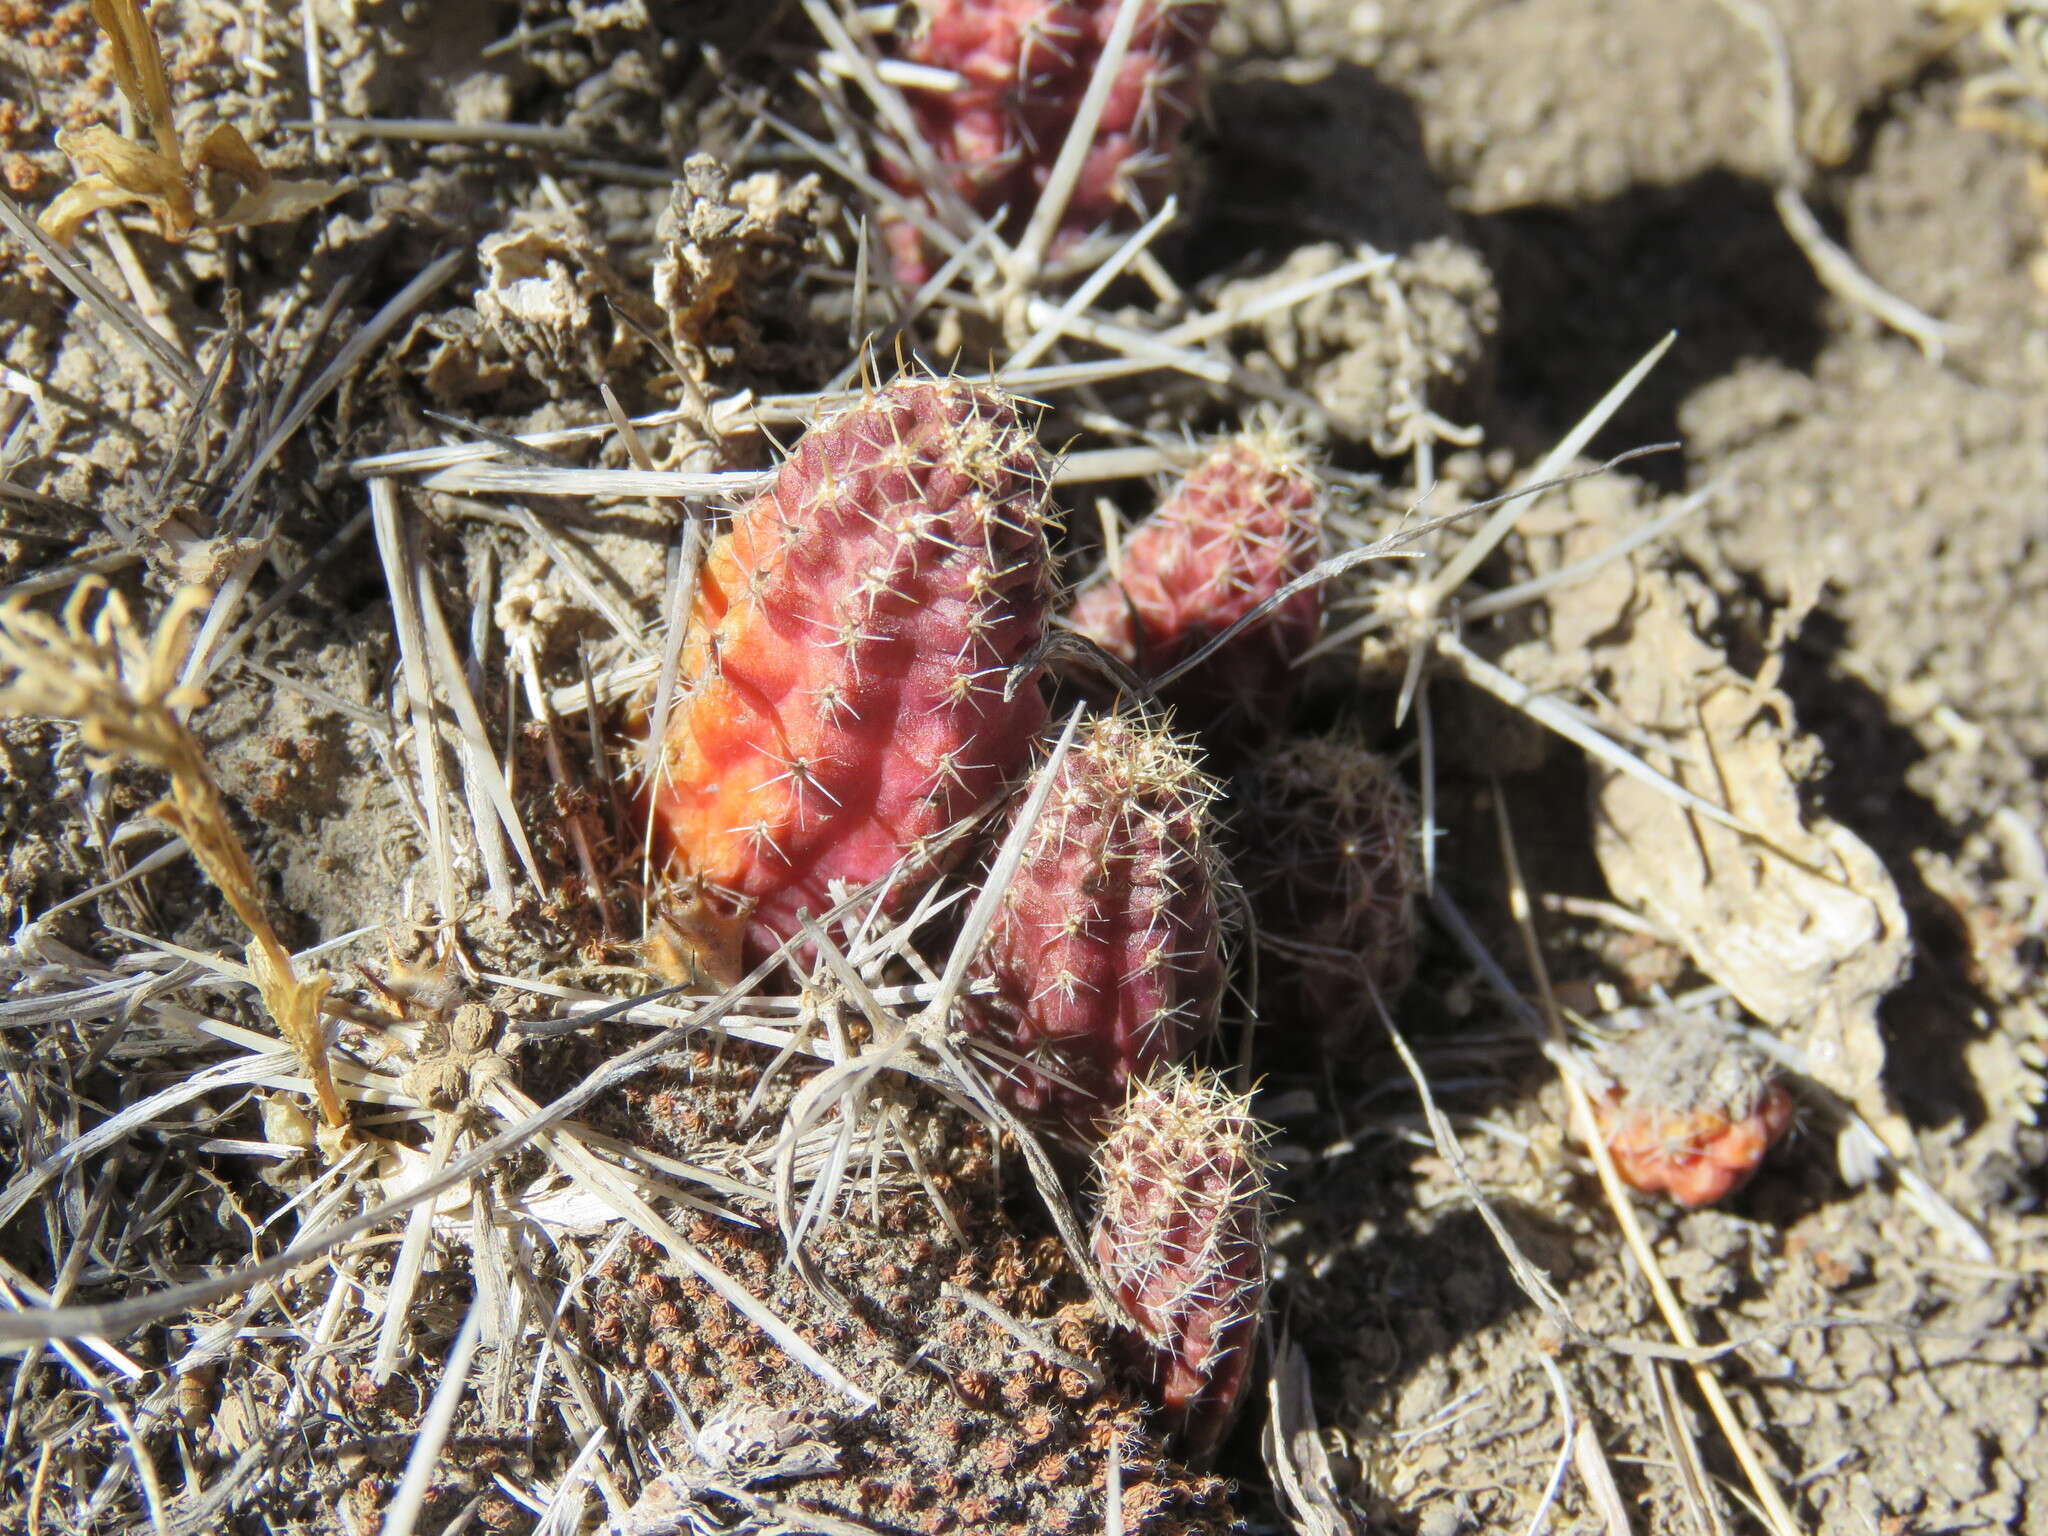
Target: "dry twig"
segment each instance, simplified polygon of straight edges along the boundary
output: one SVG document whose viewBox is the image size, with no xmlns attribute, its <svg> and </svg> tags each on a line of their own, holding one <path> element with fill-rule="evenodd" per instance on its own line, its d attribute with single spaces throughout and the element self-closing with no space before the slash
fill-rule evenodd
<svg viewBox="0 0 2048 1536">
<path fill-rule="evenodd" d="M 202 748 L 181 717 L 204 698 L 178 682 L 189 620 L 212 602 L 205 588 L 184 588 L 174 597 L 147 643 L 137 629 L 124 599 L 95 577 L 77 583 L 57 620 L 17 600 L 0 609 L 0 713 L 70 720 L 99 767 L 129 762 L 170 774 L 172 795 L 149 811 L 180 837 L 254 937 L 247 957 L 253 979 L 273 1020 L 310 1078 L 335 1152 L 342 1143 L 348 1120 L 329 1068 L 321 1006 L 332 979 L 316 969 L 301 976 L 267 916 L 254 868 L 231 824 Z"/>
</svg>

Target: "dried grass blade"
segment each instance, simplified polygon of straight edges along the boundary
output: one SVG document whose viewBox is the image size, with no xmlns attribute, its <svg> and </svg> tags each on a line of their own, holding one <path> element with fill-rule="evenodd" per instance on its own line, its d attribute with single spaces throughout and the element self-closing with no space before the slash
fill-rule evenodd
<svg viewBox="0 0 2048 1536">
<path fill-rule="evenodd" d="M 1437 650 L 1470 682 L 1582 748 L 1598 760 L 1664 794 L 1681 805 L 1767 847 L 1772 846 L 1763 835 L 1739 817 L 1677 783 L 1613 741 L 1567 703 L 1538 692 L 1470 650 L 1455 636 L 1446 632 L 1437 639 Z"/>
<path fill-rule="evenodd" d="M 1320 274 L 1257 296 L 1242 304 L 1197 315 L 1159 334 L 1160 341 L 1176 346 L 1192 346 L 1334 290 L 1385 272 L 1394 264 L 1393 256 L 1374 252 Z"/>
<path fill-rule="evenodd" d="M 1607 1201 L 1674 1340 L 1685 1350 L 1699 1351 L 1700 1340 L 1647 1239 L 1598 1126 L 1581 1074 L 1560 1070 L 1559 1077 L 1570 1107 L 1574 1128 L 1595 1165 Z M 1760 1513 L 1775 1536 L 1799 1536 L 1800 1529 L 1757 1453 L 1748 1432 L 1708 1361 L 1695 1359 L 1687 1365 L 1759 1503 Z M 1568 1035 L 1553 994 L 1503 797 L 1494 795 L 1512 912 L 1521 936 L 1553 1046 L 1569 1053 Z"/>
<path fill-rule="evenodd" d="M 453 276 L 470 253 L 460 248 L 443 254 L 411 280 L 350 338 L 333 360 L 302 393 L 252 457 L 218 516 L 228 519 L 252 496 L 259 477 L 278 453 L 303 424 L 309 415 L 392 330 Z"/>
<path fill-rule="evenodd" d="M 56 278 L 159 371 L 190 402 L 204 399 L 201 373 L 196 364 L 165 341 L 133 307 L 113 293 L 83 262 L 70 257 L 5 193 L 0 191 L 0 223 L 22 241 Z"/>
<path fill-rule="evenodd" d="M 369 1231 L 480 1172 L 605 1093 L 629 1081 L 694 1034 L 720 1025 L 785 958 L 792 945 L 785 945 L 718 998 L 694 1010 L 685 1021 L 617 1056 L 541 1109 L 511 1125 L 432 1178 L 368 1210 L 308 1234 L 282 1252 L 224 1275 L 179 1284 L 117 1302 L 36 1310 L 28 1314 L 0 1315 L 0 1345 L 100 1336 L 113 1337 L 240 1292 L 328 1254 L 349 1239 Z M 683 994 L 687 987 L 672 986 L 633 998 L 618 1000 L 582 1016 L 588 1023 L 621 1016 Z M 826 916 L 832 920 L 854 904 L 851 898 Z"/>
<path fill-rule="evenodd" d="M 899 89 L 881 79 L 868 40 L 854 37 L 828 0 L 804 0 L 804 10 L 830 48 L 847 62 L 862 90 L 897 138 L 915 170 L 920 184 L 950 224 L 944 241 L 948 249 L 957 249 L 961 238 L 957 233 L 977 222 L 974 213 L 954 189 L 926 139 L 919 130 Z M 1009 253 L 998 243 L 998 260 L 1007 262 Z"/>
<path fill-rule="evenodd" d="M 681 654 L 691 609 L 696 595 L 706 540 L 704 519 L 693 515 L 688 519 L 672 572 L 663 613 L 663 642 L 646 737 L 642 749 L 642 770 L 651 783 L 661 771 L 663 744 L 679 678 Z M 643 861 L 649 856 L 647 848 L 643 848 Z"/>
<path fill-rule="evenodd" d="M 1675 1390 L 1670 1363 L 1642 1358 L 1638 1363 L 1646 1387 L 1658 1407 L 1660 1420 L 1678 1472 L 1681 1494 L 1699 1536 L 1727 1536 L 1726 1527 L 1704 1467 L 1695 1438 Z"/>
<path fill-rule="evenodd" d="M 1458 606 L 1459 617 L 1472 623 L 1516 607 L 1554 591 L 1589 578 L 1616 560 L 1653 541 L 1703 510 L 1717 496 L 1719 488 L 1711 485 L 1687 497 L 1675 507 L 1594 554 L 1550 573 L 1485 594 Z"/>
<path fill-rule="evenodd" d="M 458 1407 L 467 1390 L 470 1365 L 480 1338 L 482 1302 L 480 1297 L 473 1301 L 448 1355 L 439 1382 L 418 1429 L 403 1477 L 386 1510 L 379 1536 L 411 1536 L 437 1472 L 441 1453 L 451 1430 Z"/>
<path fill-rule="evenodd" d="M 1579 421 L 1528 476 L 1523 495 L 1507 499 L 1483 527 L 1467 542 L 1430 583 L 1432 601 L 1438 605 L 1461 585 L 1535 503 L 1537 496 L 1527 493 L 1560 476 L 1568 462 L 1577 457 L 1634 392 L 1678 338 L 1673 331 L 1651 348 Z"/>
<path fill-rule="evenodd" d="M 977 954 L 1012 879 L 1023 861 L 1029 837 L 1055 784 L 1056 777 L 1078 731 L 1083 713 L 1083 706 L 1076 706 L 1052 749 L 993 864 L 951 950 L 938 989 L 921 1017 L 934 1031 L 944 1031 L 963 985 L 967 968 Z"/>
<path fill-rule="evenodd" d="M 515 803 L 491 745 L 488 730 L 471 693 L 432 583 L 422 583 L 419 589 L 423 623 L 431 660 L 456 716 L 468 780 L 478 786 L 514 848 L 536 893 L 545 895 L 546 888 Z M 508 873 L 504 868 L 497 837 L 472 805 L 476 836 L 495 889 L 504 880 L 500 915 L 508 915 L 512 904 Z"/>
<path fill-rule="evenodd" d="M 763 491 L 772 479 L 773 471 L 672 471 L 637 469 L 593 469 L 559 466 L 460 463 L 437 471 L 422 482 L 426 489 L 545 496 L 644 498 L 654 496 L 677 496 L 694 498 L 743 497 Z"/>
<path fill-rule="evenodd" d="M 399 523 L 397 503 L 392 481 L 378 476 L 369 483 L 374 529 L 392 603 L 394 625 L 407 692 L 415 756 L 421 780 L 421 797 L 439 896 L 441 921 L 452 921 L 460 908 L 448 840 L 440 758 L 441 745 L 416 582 L 424 574 Z"/>
<path fill-rule="evenodd" d="M 1134 232 L 1067 297 L 1044 325 L 1003 365 L 1003 371 L 1013 371 L 1032 366 L 1065 332 L 1069 321 L 1083 312 L 1179 214 L 1178 198 L 1170 195 L 1161 209 Z"/>
<path fill-rule="evenodd" d="M 643 634 L 641 622 L 612 594 L 607 592 L 584 567 L 583 560 L 590 557 L 577 545 L 575 558 L 571 557 L 572 542 L 545 526 L 529 507 L 513 507 L 514 516 L 531 537 L 541 546 L 564 576 L 609 622 L 617 636 L 644 658 L 656 654 Z M 637 470 L 619 473 L 642 473 Z"/>
<path fill-rule="evenodd" d="M 406 1326 L 412 1319 L 413 1299 L 427 1253 L 436 1202 L 428 1199 L 412 1208 L 386 1291 L 383 1312 L 371 1368 L 372 1377 L 380 1386 L 388 1382 L 397 1367 Z M 452 1151 L 458 1122 L 453 1115 L 443 1114 L 437 1118 L 434 1137 L 427 1151 L 426 1171 L 430 1176 L 444 1168 Z"/>
<path fill-rule="evenodd" d="M 1576 1439 L 1577 1419 L 1569 1394 L 1560 1372 L 1547 1355 L 1539 1352 L 1534 1356 L 1549 1381 L 1565 1421 L 1558 1458 L 1527 1529 L 1527 1536 L 1539 1536 L 1544 1529 L 1572 1462 Z"/>
<path fill-rule="evenodd" d="M 1095 144 L 1097 130 L 1147 0 L 1121 0 L 1088 85 L 1039 196 L 1039 200 L 1008 267 L 1012 292 L 1028 288 L 1037 278 L 1055 232 L 1065 213 L 1086 159 Z"/>
</svg>

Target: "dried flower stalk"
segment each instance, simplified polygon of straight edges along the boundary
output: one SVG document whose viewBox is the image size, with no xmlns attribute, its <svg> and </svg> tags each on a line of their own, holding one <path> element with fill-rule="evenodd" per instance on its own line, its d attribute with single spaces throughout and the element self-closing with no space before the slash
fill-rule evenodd
<svg viewBox="0 0 2048 1536">
<path fill-rule="evenodd" d="M 58 619 L 31 608 L 20 598 L 0 607 L 0 715 L 56 718 L 75 722 L 96 771 L 114 763 L 132 763 L 166 772 L 171 778 L 171 795 L 148 812 L 177 833 L 254 937 L 246 957 L 263 1002 L 311 1081 L 328 1128 L 338 1133 L 347 1126 L 346 1112 L 329 1069 L 320 1007 L 333 979 L 319 970 L 300 976 L 265 912 L 252 863 L 232 827 L 200 744 L 179 716 L 205 700 L 201 691 L 178 684 L 189 621 L 210 605 L 212 593 L 194 586 L 179 591 L 146 643 L 121 595 L 90 576 L 75 585 Z"/>
<path fill-rule="evenodd" d="M 154 146 L 133 142 L 103 125 L 59 133 L 56 143 L 81 171 L 80 179 L 52 200 L 38 221 L 54 241 L 69 246 L 81 224 L 99 210 L 139 203 L 149 208 L 164 239 L 183 240 L 196 228 L 286 222 L 328 202 L 345 189 L 345 183 L 276 180 L 239 130 L 229 124 L 216 125 L 193 149 L 188 160 L 174 122 L 169 87 L 159 47 L 138 0 L 92 0 L 93 15 L 108 38 L 115 82 L 153 138 Z M 203 169 L 216 170 L 240 185 L 243 192 L 219 218 L 202 220 L 195 202 L 196 173 Z"/>
</svg>

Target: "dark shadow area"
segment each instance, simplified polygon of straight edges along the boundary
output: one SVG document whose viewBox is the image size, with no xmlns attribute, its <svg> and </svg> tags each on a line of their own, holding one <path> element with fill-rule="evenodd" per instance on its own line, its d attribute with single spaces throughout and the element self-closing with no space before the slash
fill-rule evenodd
<svg viewBox="0 0 2048 1536">
<path fill-rule="evenodd" d="M 1926 884 L 1913 855 L 1922 849 L 1951 854 L 1961 851 L 1956 830 L 1927 799 L 1908 786 L 1908 773 L 1927 756 L 1916 736 L 1896 720 L 1885 698 L 1834 663 L 1847 638 L 1840 620 L 1823 610 L 1811 615 L 1786 651 L 1780 685 L 1793 701 L 1801 727 L 1819 738 L 1826 748 L 1827 771 L 1814 790 L 1827 812 L 1873 847 L 1898 887 L 1913 940 L 1913 968 L 1906 982 L 1887 997 L 1880 1012 L 1887 1046 L 1886 1087 L 1904 1114 L 1917 1125 L 1930 1126 L 1960 1121 L 1968 1129 L 1982 1124 L 1986 1110 L 1963 1055 L 1978 1031 L 1975 1023 L 1992 1005 L 1974 979 L 1968 937 L 1952 905 Z"/>
<path fill-rule="evenodd" d="M 1426 155 L 1419 120 L 1410 99 L 1361 66 L 1340 63 L 1313 81 L 1294 83 L 1249 63 L 1215 81 L 1194 158 L 1206 173 L 1194 196 L 1195 221 L 1182 253 L 1183 272 L 1195 280 L 1245 264 L 1256 268 L 1313 241 L 1366 242 L 1395 256 L 1428 239 L 1459 234 L 1461 223 Z"/>
<path fill-rule="evenodd" d="M 1718 168 L 1671 185 L 1642 185 L 1595 204 L 1519 208 L 1479 222 L 1477 236 L 1501 290 L 1502 310 L 1495 414 L 1488 420 L 1489 438 L 1528 455 L 1548 448 L 1667 331 L 1677 330 L 1679 341 L 1590 448 L 1595 457 L 1679 436 L 1678 409 L 1689 395 L 1749 357 L 1769 357 L 1798 370 L 1809 370 L 1824 340 L 1824 290 L 1780 223 L 1769 184 Z M 1667 491 L 1683 487 L 1684 463 L 1677 455 L 1638 460 L 1629 470 Z"/>
<path fill-rule="evenodd" d="M 1672 184 L 1644 184 L 1591 204 L 1529 206 L 1475 218 L 1455 210 L 1427 157 L 1414 105 L 1365 67 L 1341 63 L 1310 82 L 1287 81 L 1272 64 L 1247 62 L 1215 84 L 1202 162 L 1208 170 L 1182 260 L 1190 277 L 1262 268 L 1305 241 L 1365 242 L 1396 257 L 1427 240 L 1448 236 L 1476 247 L 1492 270 L 1501 299 L 1495 387 L 1481 418 L 1489 442 L 1530 458 L 1548 448 L 1667 331 L 1678 331 L 1678 343 L 1589 450 L 1597 456 L 1678 436 L 1678 408 L 1691 393 L 1750 357 L 1770 357 L 1799 370 L 1809 369 L 1824 339 L 1824 290 L 1780 223 L 1769 183 L 1719 169 Z M 1683 458 L 1663 454 L 1633 463 L 1627 470 L 1668 491 L 1684 483 Z"/>
</svg>

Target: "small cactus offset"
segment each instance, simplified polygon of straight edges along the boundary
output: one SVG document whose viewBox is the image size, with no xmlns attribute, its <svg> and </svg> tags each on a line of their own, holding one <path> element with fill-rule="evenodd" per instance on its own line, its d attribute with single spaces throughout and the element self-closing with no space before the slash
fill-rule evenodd
<svg viewBox="0 0 2048 1536">
<path fill-rule="evenodd" d="M 1608 1052 L 1602 1063 L 1615 1082 L 1595 1104 L 1596 1117 L 1618 1174 L 1633 1188 L 1646 1193 L 1663 1193 L 1690 1209 L 1716 1203 L 1747 1183 L 1773 1145 L 1789 1131 L 1795 1118 L 1795 1101 L 1765 1059 L 1738 1040 L 1666 1018 L 1633 1034 Z"/>
<path fill-rule="evenodd" d="M 1014 1107 L 1084 1145 L 1094 1144 L 1102 1121 L 1122 1104 L 1129 1083 L 1188 1052 L 1215 1022 L 1225 981 L 1208 824 L 1214 788 L 1171 734 L 1143 722 L 1113 715 L 1090 722 L 1068 751 L 969 975 L 993 986 L 970 1000 L 967 1027 L 988 1045 L 999 1090 Z"/>
<path fill-rule="evenodd" d="M 1014 237 L 1031 217 L 1114 28 L 1120 0 L 918 0 L 916 24 L 898 47 L 899 58 L 956 74 L 957 89 L 907 91 L 912 119 L 953 195 L 984 219 L 1007 209 L 1004 232 Z M 1050 247 L 1054 256 L 1105 226 L 1133 223 L 1133 214 L 1160 199 L 1174 184 L 1176 143 L 1197 102 L 1199 63 L 1220 10 L 1216 0 L 1137 0 L 1141 8 L 1127 50 L 1115 75 L 1093 141 Z M 925 281 L 933 266 L 924 237 L 911 224 L 898 222 L 888 232 L 897 278 L 909 286 Z M 911 167 L 891 162 L 883 170 L 899 190 L 928 203 L 931 195 Z"/>
<path fill-rule="evenodd" d="M 1278 433 L 1261 431 L 1240 435 L 1219 445 L 1197 464 L 1177 490 L 1125 541 L 1115 575 L 1080 596 L 1069 616 L 1074 627 L 1149 680 L 1162 676 L 1316 564 L 1321 546 L 1321 485 L 1296 446 Z M 1294 664 L 1318 638 L 1322 618 L 1321 591 L 1313 587 L 1295 595 L 1162 692 L 1182 723 L 1204 729 L 1225 725 L 1235 731 L 1283 719 Z"/>
<path fill-rule="evenodd" d="M 1234 863 L 1256 916 L 1262 953 L 1260 1011 L 1269 1020 L 1312 1027 L 1327 1040 L 1339 1038 L 1374 1019 L 1373 993 L 1389 1002 L 1406 984 L 1414 968 L 1418 930 L 1417 897 L 1421 884 L 1419 817 L 1414 798 L 1385 758 L 1341 738 L 1301 738 L 1284 745 L 1238 778 L 1236 793 L 1241 852 Z"/>
<path fill-rule="evenodd" d="M 669 858 L 669 911 L 690 965 L 708 979 L 727 983 L 797 931 L 799 911 L 823 912 L 832 881 L 871 882 L 917 856 L 1024 767 L 1046 715 L 1035 678 L 1004 694 L 1009 672 L 1042 646 L 1050 587 L 1046 462 L 1009 396 L 956 381 L 901 379 L 810 428 L 764 494 L 742 511 L 706 559 L 682 658 L 691 689 L 677 701 L 647 799 L 658 848 Z"/>
<path fill-rule="evenodd" d="M 1095 1157 L 1099 1204 L 1092 1245 L 1094 1254 L 1141 1336 L 1160 1407 L 1196 1459 L 1209 1455 L 1225 1435 L 1248 1384 L 1265 1297 L 1267 1183 L 1260 1125 L 1250 1113 L 1249 1099 L 1232 1094 L 1212 1075 L 1172 1068 L 1134 1085 L 1129 1098 Z"/>
</svg>

